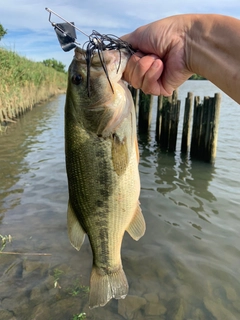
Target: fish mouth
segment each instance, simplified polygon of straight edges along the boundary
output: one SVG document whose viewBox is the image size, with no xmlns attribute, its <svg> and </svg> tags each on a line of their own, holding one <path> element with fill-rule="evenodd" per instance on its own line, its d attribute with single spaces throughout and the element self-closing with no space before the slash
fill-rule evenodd
<svg viewBox="0 0 240 320">
<path fill-rule="evenodd" d="M 86 64 L 87 68 L 87 83 L 88 97 L 90 97 L 90 86 L 91 68 L 102 68 L 106 76 L 112 92 L 114 95 L 114 89 L 110 78 L 111 78 L 110 74 L 113 72 L 119 75 L 116 82 L 120 82 L 124 70 L 127 62 L 131 54 L 127 49 L 123 49 L 101 50 L 94 50 L 92 53 L 76 46 L 75 50 L 75 54 L 74 59 L 82 64 Z"/>
</svg>

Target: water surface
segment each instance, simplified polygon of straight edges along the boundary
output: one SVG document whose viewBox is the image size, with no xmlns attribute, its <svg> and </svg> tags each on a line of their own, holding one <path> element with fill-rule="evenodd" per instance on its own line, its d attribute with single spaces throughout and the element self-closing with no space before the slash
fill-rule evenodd
<svg viewBox="0 0 240 320">
<path fill-rule="evenodd" d="M 120 302 L 113 300 L 105 307 L 92 310 L 88 309 L 87 296 L 92 260 L 92 256 L 88 241 L 85 242 L 80 252 L 75 251 L 71 246 L 67 237 L 66 216 L 68 196 L 64 157 L 64 94 L 46 104 L 37 107 L 8 128 L 6 133 L 0 135 L 0 235 L 12 235 L 13 242 L 6 245 L 4 252 L 38 253 L 40 255 L 0 255 L 0 319 L 15 319 L 20 320 L 45 319 L 72 320 L 74 315 L 86 312 L 88 319 L 120 320 L 126 319 L 203 320 L 240 319 L 240 252 L 239 248 L 240 236 L 240 216 L 239 212 L 240 198 L 240 133 L 239 129 L 240 107 L 223 93 L 222 99 L 217 155 L 215 165 L 192 160 L 187 156 L 180 154 L 180 134 L 178 141 L 177 151 L 173 154 L 162 152 L 154 140 L 154 122 L 148 137 L 139 137 L 141 188 L 141 204 L 147 225 L 146 235 L 137 242 L 125 235 L 122 247 L 123 264 L 130 286 L 129 296 Z M 200 96 L 208 95 L 212 96 L 220 90 L 207 81 L 189 81 L 179 88 L 179 97 L 182 101 L 181 114 L 182 118 L 184 101 L 189 90 Z"/>
</svg>

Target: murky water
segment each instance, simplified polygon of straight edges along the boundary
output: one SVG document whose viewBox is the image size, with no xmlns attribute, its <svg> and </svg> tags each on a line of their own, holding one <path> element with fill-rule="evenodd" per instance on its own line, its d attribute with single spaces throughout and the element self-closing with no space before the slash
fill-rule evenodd
<svg viewBox="0 0 240 320">
<path fill-rule="evenodd" d="M 161 153 L 154 140 L 154 123 L 148 138 L 140 137 L 139 141 L 141 158 L 140 167 L 142 188 L 140 200 L 147 225 L 146 235 L 137 242 L 125 235 L 122 248 L 123 265 L 130 285 L 129 296 L 124 300 L 110 302 L 106 307 L 89 310 L 87 292 L 92 260 L 91 251 L 87 240 L 79 253 L 75 251 L 68 242 L 66 226 L 66 211 L 68 197 L 64 158 L 63 121 L 65 96 L 63 95 L 45 105 L 40 106 L 28 113 L 15 124 L 10 126 L 5 134 L 0 134 L 0 235 L 11 235 L 13 239 L 12 243 L 8 243 L 2 252 L 28 253 L 28 255 L 17 255 L 0 254 L 0 319 L 6 320 L 13 319 L 22 320 L 45 319 L 71 320 L 82 319 L 73 316 L 86 312 L 87 319 L 112 320 L 130 319 L 195 320 L 228 320 L 240 319 L 240 183 L 240 131 L 239 127 L 240 115 L 240 107 L 224 94 L 222 100 L 217 156 L 215 166 L 184 158 L 178 150 L 175 154 Z M 179 91 L 179 97 L 184 100 L 188 91 L 192 91 L 197 95 L 212 95 L 219 90 L 208 82 L 191 81 L 184 84 Z"/>
</svg>

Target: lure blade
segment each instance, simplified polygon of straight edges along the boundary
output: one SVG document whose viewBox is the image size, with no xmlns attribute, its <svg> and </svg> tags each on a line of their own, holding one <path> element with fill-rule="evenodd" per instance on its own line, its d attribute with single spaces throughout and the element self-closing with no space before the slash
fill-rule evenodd
<svg viewBox="0 0 240 320">
<path fill-rule="evenodd" d="M 76 47 L 75 41 L 76 39 L 76 33 L 75 29 L 72 25 L 73 25 L 74 25 L 74 22 L 71 22 L 71 26 L 70 24 L 66 23 L 58 23 L 54 24 L 54 29 L 56 33 L 58 40 L 63 51 L 67 52 L 71 50 Z"/>
</svg>

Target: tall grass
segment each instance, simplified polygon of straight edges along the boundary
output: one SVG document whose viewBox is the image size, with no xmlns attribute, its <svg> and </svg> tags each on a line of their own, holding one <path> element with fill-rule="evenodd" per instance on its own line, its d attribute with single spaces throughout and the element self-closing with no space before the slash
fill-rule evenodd
<svg viewBox="0 0 240 320">
<path fill-rule="evenodd" d="M 20 56 L 14 52 L 3 49 L 0 48 L 0 124 L 4 121 L 10 121 L 20 115 L 28 109 L 31 109 L 35 104 L 43 101 L 58 93 L 66 90 L 67 80 L 66 74 L 57 71 L 50 67 L 46 67 L 42 62 L 34 62 Z"/>
</svg>

